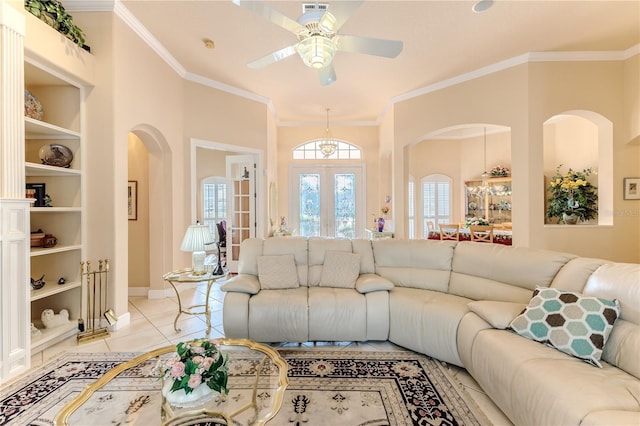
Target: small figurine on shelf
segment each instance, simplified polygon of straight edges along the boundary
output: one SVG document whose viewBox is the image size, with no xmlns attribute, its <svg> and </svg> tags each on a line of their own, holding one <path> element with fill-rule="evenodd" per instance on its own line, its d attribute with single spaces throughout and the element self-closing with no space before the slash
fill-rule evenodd
<svg viewBox="0 0 640 426">
<path fill-rule="evenodd" d="M 30 324 L 31 330 L 31 337 L 35 337 L 41 335 L 41 330 L 40 330 L 35 326 L 33 322 Z"/>
<path fill-rule="evenodd" d="M 61 277 L 57 282 L 58 285 L 64 285 L 66 283 L 66 279 L 63 277 Z"/>
<path fill-rule="evenodd" d="M 383 232 L 385 223 L 385 219 L 381 217 L 379 218 L 378 219 L 377 224 L 378 232 Z"/>
<path fill-rule="evenodd" d="M 69 311 L 66 309 L 61 309 L 59 313 L 56 315 L 52 309 L 44 309 L 41 315 L 41 319 L 46 329 L 47 328 L 53 328 L 62 325 L 69 323 Z"/>
<path fill-rule="evenodd" d="M 45 283 L 44 278 L 45 275 L 44 274 L 37 280 L 33 280 L 35 279 L 31 278 L 31 286 L 34 290 L 38 290 L 44 287 Z"/>
<path fill-rule="evenodd" d="M 48 193 L 44 195 L 43 201 L 44 207 L 52 207 L 52 200 Z"/>
</svg>

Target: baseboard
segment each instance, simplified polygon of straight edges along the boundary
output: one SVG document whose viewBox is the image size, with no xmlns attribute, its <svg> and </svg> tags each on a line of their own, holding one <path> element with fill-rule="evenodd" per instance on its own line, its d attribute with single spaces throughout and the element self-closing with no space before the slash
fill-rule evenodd
<svg viewBox="0 0 640 426">
<path fill-rule="evenodd" d="M 136 296 L 147 297 L 149 291 L 149 287 L 128 287 L 128 296 Z"/>
</svg>

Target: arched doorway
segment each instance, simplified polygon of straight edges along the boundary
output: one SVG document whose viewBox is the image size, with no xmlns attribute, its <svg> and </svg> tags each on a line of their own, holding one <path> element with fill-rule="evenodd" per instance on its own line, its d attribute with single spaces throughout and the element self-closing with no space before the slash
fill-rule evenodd
<svg viewBox="0 0 640 426">
<path fill-rule="evenodd" d="M 137 181 L 137 204 L 138 210 L 136 220 L 130 220 L 128 241 L 129 249 L 129 295 L 143 295 L 152 298 L 166 297 L 162 275 L 171 269 L 172 261 L 172 235 L 173 231 L 172 208 L 172 183 L 171 150 L 166 140 L 158 130 L 148 125 L 134 126 L 128 136 L 129 151 L 128 158 L 129 181 Z"/>
</svg>

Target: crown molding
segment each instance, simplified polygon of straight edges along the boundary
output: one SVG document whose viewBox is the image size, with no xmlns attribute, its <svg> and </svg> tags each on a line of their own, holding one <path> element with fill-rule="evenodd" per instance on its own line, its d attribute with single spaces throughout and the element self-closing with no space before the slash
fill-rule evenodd
<svg viewBox="0 0 640 426">
<path fill-rule="evenodd" d="M 392 98 L 387 102 L 376 122 L 380 124 L 393 105 L 397 103 L 430 93 L 468 81 L 527 63 L 540 62 L 573 62 L 596 61 L 619 61 L 628 59 L 636 55 L 640 54 L 640 43 L 623 51 L 578 51 L 548 52 L 531 52 L 507 59 L 473 71 L 456 76 Z"/>
<path fill-rule="evenodd" d="M 187 80 L 209 87 L 230 93 L 239 96 L 258 102 L 269 105 L 272 104 L 270 99 L 242 89 L 211 79 L 202 76 L 194 73 L 186 72 L 183 77 Z"/>
<path fill-rule="evenodd" d="M 114 3 L 118 0 L 60 0 L 66 10 L 69 12 L 110 12 L 114 10 Z"/>
<path fill-rule="evenodd" d="M 114 4 L 114 13 L 121 19 L 146 43 L 179 75 L 183 78 L 187 75 L 187 71 L 151 33 L 144 26 L 120 1 L 116 0 Z"/>
<path fill-rule="evenodd" d="M 573 51 L 551 52 L 531 52 L 516 56 L 424 87 L 392 98 L 386 103 L 376 120 L 347 122 L 339 123 L 344 126 L 376 126 L 381 124 L 384 118 L 394 104 L 440 90 L 517 66 L 527 63 L 542 62 L 619 61 L 628 59 L 640 53 L 640 43 L 621 51 Z M 305 122 L 294 122 L 286 121 L 280 122 L 274 105 L 271 99 L 187 71 L 126 7 L 118 0 L 61 0 L 66 10 L 73 11 L 89 12 L 112 11 L 118 16 L 173 69 L 184 79 L 258 102 L 266 104 L 277 126 L 282 127 L 305 126 L 317 126 L 319 123 Z"/>
</svg>

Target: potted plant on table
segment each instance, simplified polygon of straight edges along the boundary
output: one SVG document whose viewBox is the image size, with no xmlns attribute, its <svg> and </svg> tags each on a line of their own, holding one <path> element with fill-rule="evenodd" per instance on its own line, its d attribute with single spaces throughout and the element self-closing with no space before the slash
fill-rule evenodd
<svg viewBox="0 0 640 426">
<path fill-rule="evenodd" d="M 587 179 L 593 172 L 590 168 L 577 171 L 570 168 L 567 173 L 563 174 L 559 171 L 563 165 L 559 165 L 547 188 L 550 195 L 547 199 L 548 204 L 546 214 L 547 219 L 558 218 L 566 224 L 576 224 L 579 220 L 584 222 L 597 217 L 597 188 L 590 183 Z"/>
<path fill-rule="evenodd" d="M 181 342 L 176 345 L 176 352 L 167 360 L 160 360 L 157 367 L 165 381 L 162 391 L 163 395 L 171 405 L 182 407 L 194 406 L 212 398 L 216 392 L 228 394 L 227 384 L 228 380 L 228 356 L 222 354 L 216 340 L 203 338 L 187 342 Z"/>
</svg>

